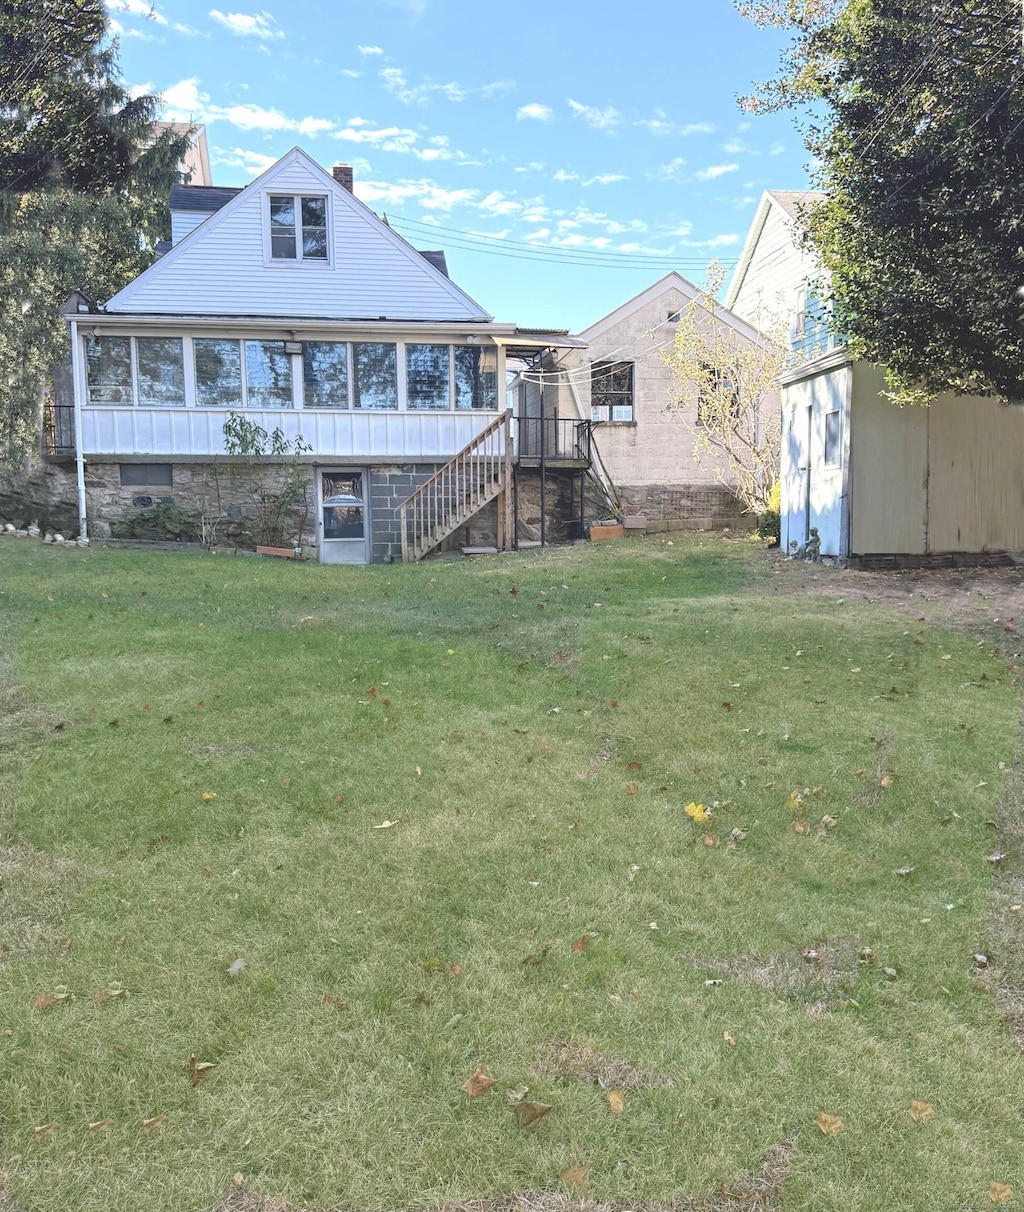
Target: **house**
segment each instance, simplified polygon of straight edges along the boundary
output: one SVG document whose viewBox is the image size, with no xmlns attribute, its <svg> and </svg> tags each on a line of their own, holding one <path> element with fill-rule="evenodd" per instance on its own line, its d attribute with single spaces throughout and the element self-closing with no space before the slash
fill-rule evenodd
<svg viewBox="0 0 1024 1212">
<path fill-rule="evenodd" d="M 623 513 L 644 516 L 649 530 L 753 526 L 755 519 L 747 515 L 729 485 L 728 471 L 707 454 L 695 458 L 695 432 L 701 423 L 698 385 L 694 383 L 683 395 L 663 354 L 674 342 L 680 315 L 691 307 L 701 308 L 698 323 L 702 330 L 717 333 L 717 339 L 738 344 L 763 342 L 755 327 L 721 306 L 712 315 L 703 309 L 698 288 L 673 271 L 578 334 L 585 347 L 561 352 L 556 366 L 546 367 L 544 378 L 560 415 L 590 419 L 601 463 L 614 487 Z M 777 409 L 777 399 L 764 401 L 764 417 Z"/>
<path fill-rule="evenodd" d="M 75 486 L 80 532 L 130 534 L 154 518 L 182 522 L 182 535 L 257 542 L 251 490 L 226 442 L 224 426 L 234 414 L 280 437 L 270 488 L 299 467 L 304 491 L 285 541 L 314 548 L 322 562 L 365 563 L 420 556 L 445 544 L 485 541 L 498 548 L 516 542 L 516 514 L 544 492 L 534 482 L 531 452 L 517 450 L 505 399 L 506 359 L 528 365 L 579 344 L 565 333 L 521 330 L 495 319 L 450 279 L 442 252 L 418 252 L 352 194 L 352 169 L 340 165 L 330 174 L 296 147 L 243 189 L 182 185 L 172 190 L 172 245 L 145 271 L 100 307 L 80 294 L 70 300 L 72 400 L 54 406 L 49 423 L 51 474 Z M 571 471 L 585 470 L 589 462 L 589 422 L 572 422 Z M 543 504 L 556 511 L 562 500 L 557 494 Z"/>
<path fill-rule="evenodd" d="M 823 553 L 858 567 L 915 566 L 1002 561 L 1024 548 L 1024 409 L 992 398 L 942 394 L 926 408 L 896 407 L 886 395 L 884 369 L 850 357 L 820 300 L 825 297 L 824 275 L 805 239 L 803 217 L 822 195 L 771 191 L 763 197 L 726 297 L 726 303 L 756 325 L 765 313 L 788 323 L 794 364 L 782 379 L 781 542 L 784 549 L 802 548 L 815 527 Z"/>
</svg>

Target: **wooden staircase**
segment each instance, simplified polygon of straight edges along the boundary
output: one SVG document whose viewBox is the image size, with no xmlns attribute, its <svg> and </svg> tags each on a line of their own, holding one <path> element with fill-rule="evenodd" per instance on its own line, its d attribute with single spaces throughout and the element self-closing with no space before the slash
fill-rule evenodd
<svg viewBox="0 0 1024 1212">
<path fill-rule="evenodd" d="M 399 509 L 403 562 L 417 561 L 434 549 L 494 499 L 498 498 L 497 548 L 505 549 L 512 530 L 511 507 L 511 437 L 510 414 L 507 410 L 466 445 L 450 461 L 403 502 Z"/>
</svg>

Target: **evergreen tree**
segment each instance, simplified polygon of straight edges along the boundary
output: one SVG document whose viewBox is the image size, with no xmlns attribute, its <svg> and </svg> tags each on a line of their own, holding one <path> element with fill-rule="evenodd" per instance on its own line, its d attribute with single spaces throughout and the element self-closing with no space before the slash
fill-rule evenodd
<svg viewBox="0 0 1024 1212">
<path fill-rule="evenodd" d="M 155 242 L 169 234 L 168 196 L 189 137 L 154 130 L 158 97 L 131 97 L 120 82 L 116 41 L 111 40 L 103 0 L 6 0 L 0 7 L 0 330 L 0 461 L 16 466 L 33 450 L 38 440 L 41 402 L 54 368 L 67 353 L 67 331 L 60 309 L 76 287 L 98 298 L 108 297 L 153 261 Z"/>
<path fill-rule="evenodd" d="M 815 182 L 828 199 L 807 214 L 808 236 L 826 270 L 836 325 L 849 339 L 853 352 L 887 367 L 892 395 L 901 402 L 922 401 L 945 389 L 1020 400 L 1024 395 L 1024 115 L 1021 105 L 1022 30 L 1020 0 L 755 0 L 739 5 L 753 20 L 791 30 L 795 34 L 779 76 L 744 100 L 750 110 L 802 107 L 806 142 L 815 159 Z"/>
</svg>

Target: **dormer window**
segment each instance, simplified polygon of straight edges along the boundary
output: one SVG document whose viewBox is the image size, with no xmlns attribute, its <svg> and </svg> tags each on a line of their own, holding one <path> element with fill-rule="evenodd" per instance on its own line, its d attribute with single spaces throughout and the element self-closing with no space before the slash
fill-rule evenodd
<svg viewBox="0 0 1024 1212">
<path fill-rule="evenodd" d="M 327 198 L 322 196 L 288 195 L 270 195 L 269 200 L 271 258 L 276 261 L 328 261 L 327 223 Z"/>
</svg>

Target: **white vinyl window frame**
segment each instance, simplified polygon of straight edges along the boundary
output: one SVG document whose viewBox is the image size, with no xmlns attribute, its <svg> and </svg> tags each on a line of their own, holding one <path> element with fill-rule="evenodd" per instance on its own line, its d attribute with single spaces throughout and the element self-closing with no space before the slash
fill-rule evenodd
<svg viewBox="0 0 1024 1212">
<path fill-rule="evenodd" d="M 306 191 L 296 192 L 285 189 L 268 188 L 262 195 L 262 219 L 264 254 L 264 263 L 266 267 L 301 269 L 306 272 L 315 267 L 322 269 L 332 268 L 334 263 L 334 250 L 331 236 L 333 229 L 333 199 L 329 192 Z M 295 229 L 296 255 L 292 257 L 274 257 L 272 252 L 271 199 L 290 198 L 295 209 Z M 301 212 L 303 199 L 315 199 L 325 203 L 326 258 L 302 256 L 302 233 Z"/>
<path fill-rule="evenodd" d="M 92 333 L 80 333 L 82 372 L 86 407 L 170 411 L 190 410 L 225 412 L 235 410 L 286 413 L 292 410 L 316 412 L 360 412 L 354 408 L 355 384 L 354 345 L 368 342 L 395 345 L 398 408 L 379 411 L 392 415 L 487 415 L 499 413 L 504 408 L 497 378 L 502 363 L 497 348 L 459 341 L 432 340 L 418 336 L 413 340 L 374 342 L 370 334 L 362 338 L 338 340 L 327 336 L 307 338 L 311 342 L 344 344 L 348 352 L 347 399 L 343 405 L 332 409 L 305 406 L 304 357 L 302 353 L 288 353 L 291 369 L 291 405 L 273 408 L 250 404 L 244 342 L 290 343 L 290 337 L 259 333 L 243 337 L 222 330 L 187 334 L 159 329 L 151 333 L 131 334 L 113 332 L 96 334 L 130 340 L 132 402 L 89 401 L 87 342 Z M 181 340 L 184 378 L 184 405 L 139 404 L 139 385 L 136 340 L 152 338 Z M 195 342 L 203 340 L 230 341 L 238 347 L 241 364 L 240 400 L 236 405 L 199 403 Z M 449 406 L 445 409 L 409 408 L 406 346 L 420 344 L 448 345 L 449 355 Z M 461 408 L 457 406 L 456 351 L 464 346 L 471 349 L 493 349 L 495 368 L 490 373 L 496 375 L 492 406 L 484 408 Z"/>
<path fill-rule="evenodd" d="M 189 382 L 191 343 L 188 339 L 176 334 L 150 334 L 130 335 L 122 333 L 85 333 L 81 336 L 86 406 L 95 408 L 154 409 L 161 411 L 169 411 L 188 407 L 190 402 L 190 386 Z M 183 378 L 181 400 L 176 403 L 141 402 L 142 395 L 139 368 L 138 343 L 140 341 L 153 340 L 179 341 L 181 345 L 181 371 Z M 129 367 L 130 383 L 127 387 L 131 397 L 127 400 L 114 401 L 94 400 L 91 393 L 108 389 L 111 385 L 93 384 L 89 382 L 88 350 L 90 341 L 96 339 L 127 340 L 129 348 Z"/>
</svg>

